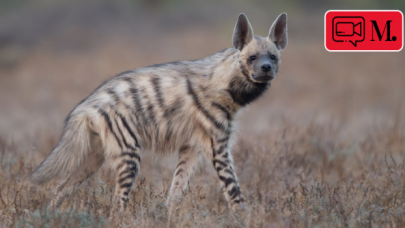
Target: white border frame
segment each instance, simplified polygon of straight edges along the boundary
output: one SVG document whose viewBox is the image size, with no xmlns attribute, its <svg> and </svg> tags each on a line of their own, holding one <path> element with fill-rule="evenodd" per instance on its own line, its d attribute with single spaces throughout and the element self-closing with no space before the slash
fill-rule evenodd
<svg viewBox="0 0 405 228">
<path fill-rule="evenodd" d="M 332 52 L 399 52 L 403 49 L 404 43 L 404 26 L 405 28 L 404 21 L 404 14 L 399 10 L 329 10 L 325 13 L 324 18 L 324 46 L 327 51 Z M 340 12 L 338 11 L 343 12 L 351 11 L 358 12 L 400 12 L 402 16 L 402 45 L 400 49 L 398 50 L 329 50 L 326 46 L 326 16 L 328 12 Z"/>
</svg>

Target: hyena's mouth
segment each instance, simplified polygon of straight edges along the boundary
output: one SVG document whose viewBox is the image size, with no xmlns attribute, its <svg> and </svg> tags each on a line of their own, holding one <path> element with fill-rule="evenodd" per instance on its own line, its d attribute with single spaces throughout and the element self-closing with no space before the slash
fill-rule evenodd
<svg viewBox="0 0 405 228">
<path fill-rule="evenodd" d="M 273 78 L 274 80 L 274 76 L 270 75 L 258 76 L 252 75 L 252 78 L 256 81 L 265 83 L 271 81 Z"/>
</svg>

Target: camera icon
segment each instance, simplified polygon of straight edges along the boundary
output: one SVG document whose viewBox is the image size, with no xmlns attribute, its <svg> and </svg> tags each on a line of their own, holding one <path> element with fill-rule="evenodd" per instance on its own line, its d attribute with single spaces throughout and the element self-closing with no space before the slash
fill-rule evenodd
<svg viewBox="0 0 405 228">
<path fill-rule="evenodd" d="M 364 41 L 365 37 L 365 20 L 363 17 L 359 16 L 335 16 L 332 21 L 332 37 L 335 42 L 348 42 L 352 43 L 355 47 L 357 47 L 357 43 L 360 42 Z"/>
</svg>

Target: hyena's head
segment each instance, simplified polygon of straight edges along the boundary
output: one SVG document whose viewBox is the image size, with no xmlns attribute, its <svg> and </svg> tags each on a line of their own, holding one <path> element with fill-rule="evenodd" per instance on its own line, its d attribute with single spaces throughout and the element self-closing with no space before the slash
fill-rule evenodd
<svg viewBox="0 0 405 228">
<path fill-rule="evenodd" d="M 254 36 L 252 28 L 245 14 L 240 14 L 234 30 L 233 39 L 233 46 L 240 51 L 239 61 L 242 72 L 250 80 L 257 83 L 266 83 L 273 79 L 278 71 L 280 63 L 280 51 L 286 47 L 287 43 L 287 14 L 282 12 L 271 26 L 268 36 L 266 37 Z"/>
</svg>

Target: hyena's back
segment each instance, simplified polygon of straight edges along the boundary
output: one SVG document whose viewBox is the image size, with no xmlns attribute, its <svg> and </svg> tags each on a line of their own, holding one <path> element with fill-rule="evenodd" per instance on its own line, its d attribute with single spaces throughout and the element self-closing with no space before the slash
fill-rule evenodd
<svg viewBox="0 0 405 228">
<path fill-rule="evenodd" d="M 226 126 L 229 126 L 231 106 L 222 106 L 218 103 L 225 102 L 231 98 L 210 90 L 210 81 L 214 68 L 219 62 L 224 61 L 235 53 L 235 49 L 228 49 L 202 60 L 196 61 L 175 62 L 147 67 L 132 71 L 125 72 L 104 83 L 78 105 L 68 116 L 62 138 L 53 151 L 35 171 L 32 177 L 33 182 L 40 184 L 49 180 L 58 174 L 65 176 L 77 169 L 88 158 L 93 160 L 92 156 L 99 156 L 114 163 L 122 152 L 135 150 L 148 151 L 158 154 L 166 154 L 175 152 L 186 146 L 193 146 L 196 151 L 211 150 L 203 147 L 209 146 L 210 134 L 217 130 L 219 135 L 225 131 L 229 131 Z M 98 145 L 102 151 L 95 151 Z"/>
</svg>

